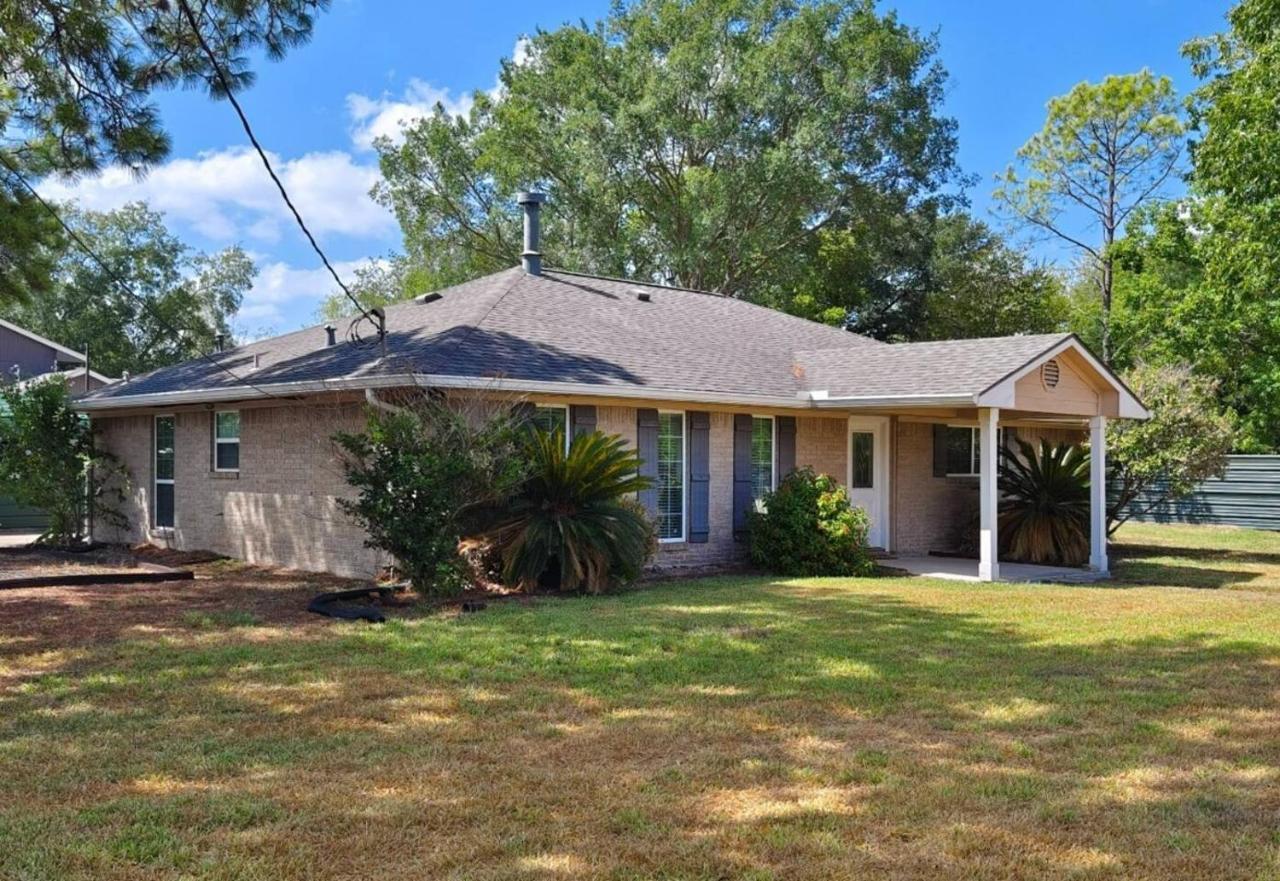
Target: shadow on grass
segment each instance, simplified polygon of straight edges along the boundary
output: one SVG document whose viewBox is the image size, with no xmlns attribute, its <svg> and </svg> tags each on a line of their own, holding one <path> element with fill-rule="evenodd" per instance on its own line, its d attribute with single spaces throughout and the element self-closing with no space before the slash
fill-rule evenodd
<svg viewBox="0 0 1280 881">
<path fill-rule="evenodd" d="M 23 810 L 0 810 L 0 834 L 25 843 L 0 854 L 0 875 L 125 876 L 141 867 L 213 877 L 212 865 L 326 877 L 382 877 L 411 865 L 425 876 L 530 877 L 799 877 L 879 871 L 906 877 L 974 874 L 1053 878 L 1096 869 L 1124 875 L 1257 875 L 1274 845 L 1274 770 L 1280 759 L 1274 698 L 1277 646 L 1201 634 L 1074 644 L 1044 641 L 976 614 L 941 611 L 876 589 L 876 582 L 781 584 L 758 578 L 671 584 L 622 596 L 494 609 L 480 615 L 327 630 L 323 639 L 163 638 L 91 646 L 80 660 L 0 699 L 0 786 Z"/>
</svg>

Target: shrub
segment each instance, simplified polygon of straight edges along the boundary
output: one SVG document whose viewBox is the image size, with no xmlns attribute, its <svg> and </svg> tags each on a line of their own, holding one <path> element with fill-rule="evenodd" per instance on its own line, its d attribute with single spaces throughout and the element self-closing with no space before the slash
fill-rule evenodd
<svg viewBox="0 0 1280 881">
<path fill-rule="evenodd" d="M 0 393 L 8 412 L 0 418 L 0 491 L 22 504 L 43 510 L 49 517 L 49 526 L 37 541 L 62 546 L 81 543 L 86 537 L 91 511 L 93 519 L 122 529 L 128 524 L 119 507 L 125 497 L 116 478 L 120 471 L 116 459 L 94 447 L 92 427 L 88 419 L 72 410 L 65 382 L 61 377 L 50 377 L 4 388 Z"/>
<path fill-rule="evenodd" d="M 503 580 L 528 589 L 550 573 L 563 589 L 596 592 L 637 578 L 656 547 L 653 525 L 644 509 L 628 496 L 649 486 L 649 479 L 638 475 L 639 459 L 621 438 L 594 432 L 575 438 L 566 454 L 564 434 L 533 429 L 524 446 L 530 470 L 525 482 L 484 535 L 501 557 Z"/>
<path fill-rule="evenodd" d="M 1038 450 L 1025 440 L 1017 439 L 1018 455 L 1002 455 L 999 473 L 1001 499 L 999 508 L 998 531 L 1002 553 L 1010 559 L 1024 562 L 1075 566 L 1084 564 L 1089 557 L 1090 513 L 1089 457 L 1080 446 L 1065 443 L 1054 446 L 1042 439 Z"/>
<path fill-rule="evenodd" d="M 875 569 L 866 548 L 870 521 L 865 511 L 851 506 L 846 490 L 832 478 L 806 468 L 793 471 L 784 478 L 777 490 L 765 496 L 763 510 L 750 512 L 748 516 L 751 558 L 755 564 L 767 570 L 790 576 L 844 576 L 869 574 Z"/>
<path fill-rule="evenodd" d="M 522 482 L 526 471 L 520 454 L 525 428 L 507 406 L 486 411 L 472 410 L 427 396 L 391 412 L 370 408 L 364 433 L 339 433 L 333 437 L 341 451 L 346 479 L 358 491 L 355 499 L 339 501 L 344 511 L 369 533 L 365 545 L 389 552 L 420 595 L 454 594 L 468 585 L 469 566 L 458 545 L 484 512 L 509 496 Z"/>
<path fill-rule="evenodd" d="M 1234 436 L 1233 420 L 1218 404 L 1218 382 L 1197 375 L 1186 365 L 1140 365 L 1123 375 L 1126 382 L 1151 410 L 1150 420 L 1114 420 L 1107 425 L 1107 455 L 1109 496 L 1107 533 L 1111 534 L 1132 516 L 1140 516 L 1192 493 L 1203 481 L 1224 475 Z"/>
</svg>

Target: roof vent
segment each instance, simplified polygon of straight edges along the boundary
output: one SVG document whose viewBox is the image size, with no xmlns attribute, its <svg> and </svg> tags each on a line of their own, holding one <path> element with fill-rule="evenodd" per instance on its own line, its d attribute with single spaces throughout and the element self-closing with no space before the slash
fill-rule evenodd
<svg viewBox="0 0 1280 881">
<path fill-rule="evenodd" d="M 1046 389 L 1053 389 L 1059 384 L 1060 378 L 1060 367 L 1057 359 L 1050 359 L 1041 366 L 1041 379 L 1042 383 Z"/>
<path fill-rule="evenodd" d="M 431 292 L 421 296 L 418 301 L 424 305 L 436 302 L 442 299 L 443 295 L 439 292 Z"/>
<path fill-rule="evenodd" d="M 637 291 L 637 300 L 646 303 L 651 302 L 652 298 L 650 293 L 642 291 Z"/>
<path fill-rule="evenodd" d="M 327 346 L 332 346 L 336 345 L 336 330 L 335 326 L 331 324 L 327 324 L 324 328 L 327 336 Z"/>
<path fill-rule="evenodd" d="M 217 333 L 214 339 L 215 351 L 220 353 L 224 350 L 225 344 L 225 335 L 222 333 Z"/>
</svg>

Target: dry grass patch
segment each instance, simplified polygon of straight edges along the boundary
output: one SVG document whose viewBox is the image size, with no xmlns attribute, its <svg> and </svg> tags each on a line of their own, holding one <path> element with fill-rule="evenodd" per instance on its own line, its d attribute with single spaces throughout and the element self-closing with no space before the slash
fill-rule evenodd
<svg viewBox="0 0 1280 881">
<path fill-rule="evenodd" d="M 330 622 L 299 611 L 310 593 L 331 585 L 297 575 L 223 566 L 190 585 L 66 593 L 0 598 L 0 754 L 0 879 L 46 879 L 669 878 L 1271 878 L 1280 873 L 1280 599 L 1252 592 L 974 585 L 906 579 L 778 581 L 741 577 L 667 583 L 624 596 L 493 605 L 481 615 L 415 613 L 381 627 Z M 9 615 L 14 608 L 54 616 L 58 624 Z M 1122 553 L 1121 572 L 1141 562 Z"/>
</svg>

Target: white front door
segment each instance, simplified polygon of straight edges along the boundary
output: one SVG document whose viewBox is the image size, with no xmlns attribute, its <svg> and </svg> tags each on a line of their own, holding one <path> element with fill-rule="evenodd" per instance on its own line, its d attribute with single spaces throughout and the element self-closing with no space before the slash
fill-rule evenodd
<svg viewBox="0 0 1280 881">
<path fill-rule="evenodd" d="M 887 548 L 889 540 L 888 517 L 889 513 L 888 496 L 889 477 L 888 458 L 888 419 L 883 417 L 851 417 L 849 421 L 848 471 L 846 484 L 852 504 L 867 511 L 871 524 L 868 541 L 872 547 Z"/>
</svg>

